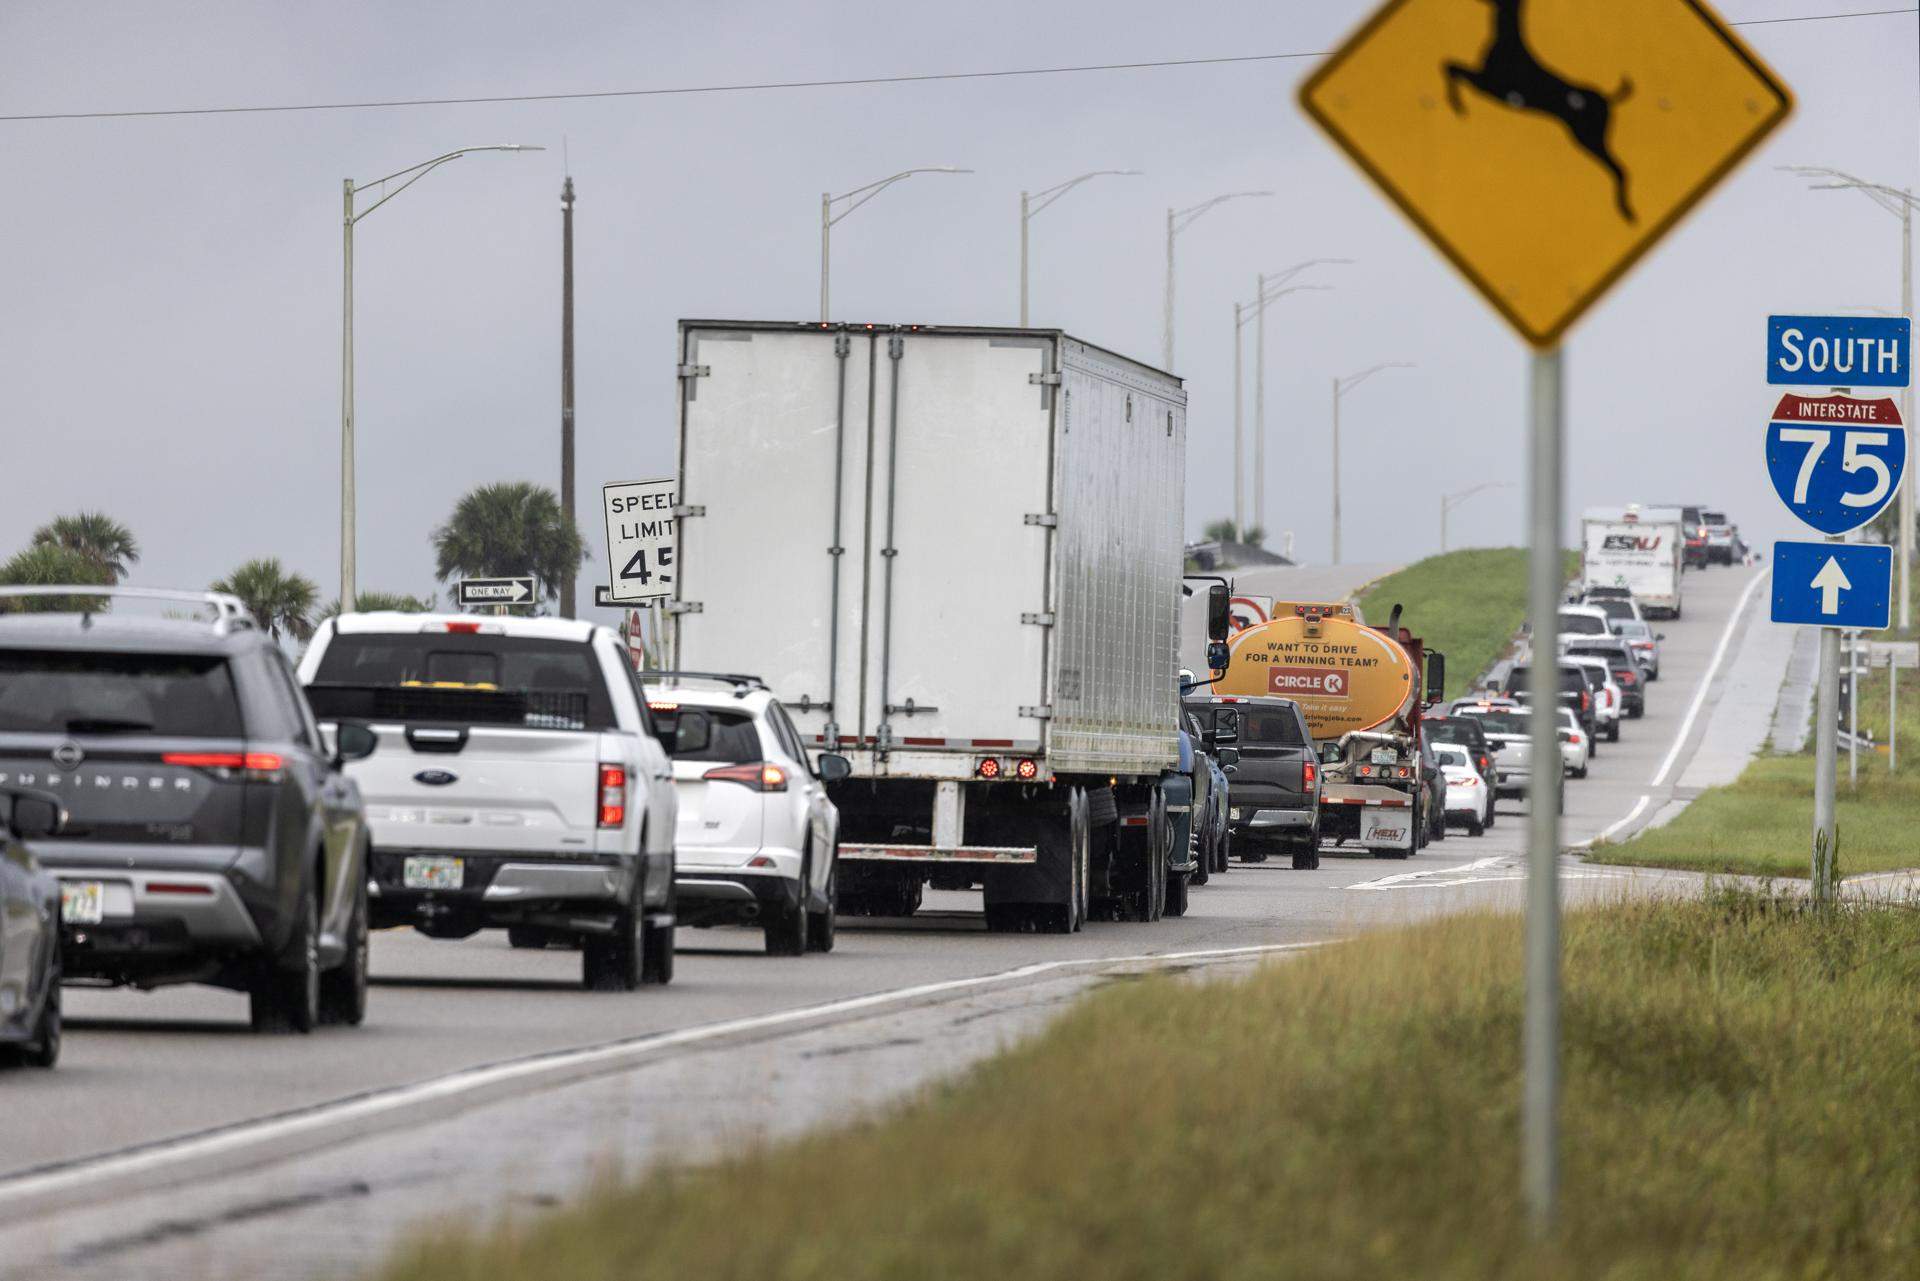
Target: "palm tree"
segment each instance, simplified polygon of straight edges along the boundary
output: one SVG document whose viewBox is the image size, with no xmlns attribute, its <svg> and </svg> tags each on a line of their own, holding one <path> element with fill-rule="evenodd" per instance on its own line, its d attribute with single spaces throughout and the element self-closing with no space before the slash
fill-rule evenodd
<svg viewBox="0 0 1920 1281">
<path fill-rule="evenodd" d="M 368 591 L 356 593 L 355 612 L 389 611 L 407 613 L 419 613 L 432 612 L 436 607 L 436 598 L 433 592 L 419 598 L 403 593 Z M 316 616 L 316 621 L 337 616 L 342 612 L 339 599 L 330 601 Z"/>
<path fill-rule="evenodd" d="M 108 569 L 82 553 L 56 544 L 37 541 L 0 566 L 0 583 L 28 586 L 46 586 L 67 584 L 110 585 L 113 577 Z M 108 602 L 98 597 L 61 596 L 0 599 L 0 612 L 74 612 L 103 610 Z"/>
<path fill-rule="evenodd" d="M 1264 546 L 1265 532 L 1263 528 L 1257 526 L 1249 527 L 1244 530 L 1239 529 L 1231 519 L 1221 519 L 1207 524 L 1202 532 L 1204 538 L 1211 541 L 1234 542 L 1257 547 Z"/>
<path fill-rule="evenodd" d="M 104 581 L 109 584 L 118 583 L 140 558 L 138 544 L 128 527 L 103 513 L 83 511 L 75 515 L 57 517 L 35 531 L 31 540 L 32 544 L 54 546 L 76 553 L 106 570 L 109 576 Z"/>
<path fill-rule="evenodd" d="M 319 593 L 313 581 L 298 573 L 285 572 L 277 558 L 261 558 L 245 562 L 224 579 L 212 584 L 211 590 L 237 596 L 261 626 L 277 639 L 285 635 L 301 641 L 311 637 L 314 625 L 314 613 Z"/>
<path fill-rule="evenodd" d="M 528 482 L 504 482 L 477 487 L 461 497 L 447 522 L 433 532 L 438 575 L 443 582 L 459 577 L 534 575 L 549 601 L 558 597 L 560 584 L 574 577 L 587 554 L 581 535 L 551 489 Z"/>
</svg>

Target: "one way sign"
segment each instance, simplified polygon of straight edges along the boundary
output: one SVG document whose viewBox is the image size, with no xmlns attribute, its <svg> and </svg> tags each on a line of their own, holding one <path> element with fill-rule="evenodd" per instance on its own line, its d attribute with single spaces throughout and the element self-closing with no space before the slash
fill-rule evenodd
<svg viewBox="0 0 1920 1281">
<path fill-rule="evenodd" d="M 456 601 L 460 606 L 524 604 L 535 596 L 535 579 L 530 576 L 509 577 L 471 578 L 460 580 L 456 586 Z"/>
<path fill-rule="evenodd" d="M 1884 630 L 1890 623 L 1892 548 L 1885 545 L 1782 541 L 1774 544 L 1772 620 L 1779 623 L 1832 627 L 1854 630 Z"/>
</svg>

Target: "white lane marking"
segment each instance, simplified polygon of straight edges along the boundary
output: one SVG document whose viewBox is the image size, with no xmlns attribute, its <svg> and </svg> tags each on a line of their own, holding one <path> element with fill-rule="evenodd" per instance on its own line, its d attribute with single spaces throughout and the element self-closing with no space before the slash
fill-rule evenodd
<svg viewBox="0 0 1920 1281">
<path fill-rule="evenodd" d="M 1528 875 L 1522 870 L 1515 873 L 1489 876 L 1470 876 L 1453 879 L 1437 879 L 1367 887 L 1389 890 L 1414 890 L 1468 886 L 1476 886 L 1525 881 Z M 1560 882 L 1593 879 L 1632 879 L 1629 873 L 1581 870 L 1576 871 L 1562 868 L 1557 875 Z"/>
<path fill-rule="evenodd" d="M 641 1065 L 664 1052 L 747 1035 L 836 1021 L 849 1014 L 915 1004 L 975 989 L 1010 984 L 1053 972 L 1201 960 L 1221 960 L 1310 949 L 1338 940 L 1048 961 L 987 975 L 930 983 L 763 1015 L 748 1017 L 458 1070 L 429 1080 L 323 1103 L 299 1110 L 0 1179 L 0 1215 L 10 1215 L 24 1205 L 29 1213 L 65 1208 L 71 1201 L 35 1206 L 49 1198 L 71 1197 L 90 1183 L 112 1180 L 117 1187 L 142 1178 L 158 1180 L 177 1167 L 198 1167 L 197 1177 L 213 1177 L 368 1134 L 367 1122 L 400 1114 L 402 1124 L 450 1115 L 446 1102 L 467 1094 L 495 1098 L 504 1084 L 533 1089 Z M 233 1160 L 233 1167 L 209 1170 L 208 1162 Z"/>
<path fill-rule="evenodd" d="M 1346 888 L 1354 890 L 1390 888 L 1426 878 L 1440 876 L 1456 876 L 1495 866 L 1507 861 L 1511 856 L 1491 856 L 1463 865 L 1402 873 L 1351 885 Z"/>
<path fill-rule="evenodd" d="M 1680 728 L 1669 751 L 1649 784 L 1653 787 L 1661 786 L 1685 744 L 1717 674 L 1733 635 L 1755 591 L 1770 575 L 1772 570 L 1770 565 L 1752 580 L 1742 594 L 1724 629 L 1708 668 L 1702 678 Z"/>
<path fill-rule="evenodd" d="M 1594 837 L 1570 847 L 1574 850 L 1587 850 L 1598 844 L 1608 841 L 1615 833 L 1632 824 L 1645 810 L 1651 802 L 1652 798 L 1650 794 L 1642 794 L 1628 814 L 1603 830 Z"/>
</svg>

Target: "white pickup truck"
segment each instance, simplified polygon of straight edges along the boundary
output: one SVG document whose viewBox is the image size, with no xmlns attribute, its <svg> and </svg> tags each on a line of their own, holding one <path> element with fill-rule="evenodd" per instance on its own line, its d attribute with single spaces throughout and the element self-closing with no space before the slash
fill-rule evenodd
<svg viewBox="0 0 1920 1281">
<path fill-rule="evenodd" d="M 673 854 L 677 802 L 669 764 L 622 643 L 608 628 L 571 620 L 365 612 L 323 622 L 299 665 L 299 678 L 319 719 L 364 721 L 379 735 L 379 756 L 348 767 L 364 798 L 373 848 L 368 860 L 370 923 L 375 928 L 409 925 L 434 938 L 464 938 L 483 928 L 507 928 L 518 946 L 579 940 L 586 987 L 621 991 L 671 979 L 674 949 Z"/>
</svg>

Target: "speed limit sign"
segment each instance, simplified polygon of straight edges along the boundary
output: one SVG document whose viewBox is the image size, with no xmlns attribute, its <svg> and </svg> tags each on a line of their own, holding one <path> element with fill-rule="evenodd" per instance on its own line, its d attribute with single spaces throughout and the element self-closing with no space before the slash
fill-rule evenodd
<svg viewBox="0 0 1920 1281">
<path fill-rule="evenodd" d="M 675 583 L 676 481 L 670 478 L 605 484 L 603 494 L 609 572 L 611 580 L 608 599 L 621 603 L 646 601 L 673 596 Z"/>
</svg>

